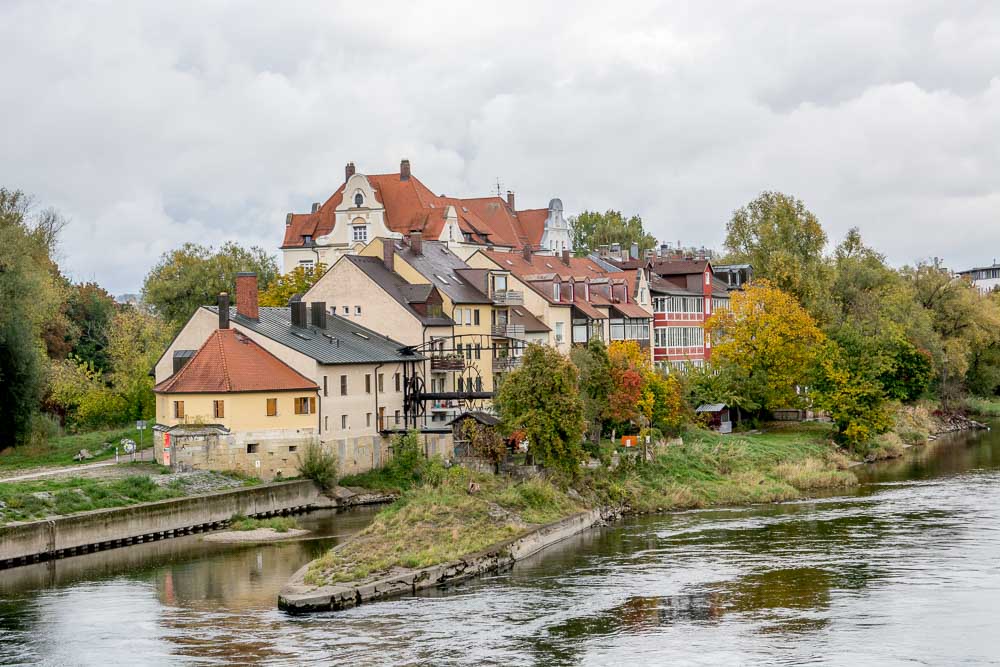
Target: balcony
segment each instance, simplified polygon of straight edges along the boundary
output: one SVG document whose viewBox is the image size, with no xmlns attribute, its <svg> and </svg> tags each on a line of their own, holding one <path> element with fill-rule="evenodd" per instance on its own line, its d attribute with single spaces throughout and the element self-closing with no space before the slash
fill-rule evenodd
<svg viewBox="0 0 1000 667">
<path fill-rule="evenodd" d="M 521 365 L 521 357 L 498 357 L 493 360 L 493 365 L 494 371 L 500 372 L 513 370 Z"/>
<path fill-rule="evenodd" d="M 448 411 L 460 407 L 459 401 L 455 400 L 434 400 L 431 405 L 431 411 L 438 412 Z"/>
<path fill-rule="evenodd" d="M 522 291 L 512 290 L 494 290 L 492 296 L 493 305 L 504 306 L 516 306 L 523 305 L 524 301 L 524 296 Z"/>
<path fill-rule="evenodd" d="M 440 356 L 431 356 L 431 371 L 453 371 L 462 372 L 465 368 L 465 358 L 459 355 L 442 355 Z"/>
<path fill-rule="evenodd" d="M 491 331 L 494 338 L 519 338 L 525 336 L 525 330 L 524 325 L 512 324 L 503 324 L 499 325 L 494 325 Z"/>
</svg>

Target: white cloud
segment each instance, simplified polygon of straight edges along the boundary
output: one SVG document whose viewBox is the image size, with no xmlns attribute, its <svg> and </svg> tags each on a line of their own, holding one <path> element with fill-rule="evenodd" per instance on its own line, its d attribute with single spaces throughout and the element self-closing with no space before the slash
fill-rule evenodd
<svg viewBox="0 0 1000 667">
<path fill-rule="evenodd" d="M 991 261 L 1000 251 L 1000 40 L 1000 6 L 982 2 L 797 3 L 775 0 L 766 4 L 596 3 L 569 11 L 562 5 L 445 3 L 238 4 L 176 3 L 5 3 L 0 9 L 0 185 L 25 189 L 72 218 L 64 243 L 65 266 L 77 279 L 96 279 L 117 292 L 136 290 L 158 254 L 185 241 L 259 243 L 277 253 L 286 210 L 303 211 L 339 186 L 347 160 L 372 173 L 396 170 L 400 157 L 410 157 L 415 173 L 438 193 L 471 196 L 488 194 L 497 177 L 517 192 L 519 206 L 542 206 L 558 195 L 570 211 L 612 207 L 639 213 L 662 239 L 718 246 L 729 214 L 765 188 L 799 195 L 820 217 L 834 241 L 854 224 L 897 263 L 938 255 L 955 267 Z"/>
</svg>

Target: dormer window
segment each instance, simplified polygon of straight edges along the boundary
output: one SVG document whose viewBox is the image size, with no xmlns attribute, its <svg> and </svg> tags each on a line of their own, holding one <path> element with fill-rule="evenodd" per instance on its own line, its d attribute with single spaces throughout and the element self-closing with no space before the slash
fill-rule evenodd
<svg viewBox="0 0 1000 667">
<path fill-rule="evenodd" d="M 359 208 L 364 205 L 364 197 L 361 192 L 357 192 L 354 196 L 354 203 L 355 207 Z"/>
<path fill-rule="evenodd" d="M 558 282 L 553 284 L 553 298 L 556 302 L 561 300 L 561 286 Z"/>
<path fill-rule="evenodd" d="M 308 245 L 312 243 L 313 237 L 310 235 L 303 235 L 302 240 L 303 238 L 303 243 L 304 245 Z"/>
</svg>

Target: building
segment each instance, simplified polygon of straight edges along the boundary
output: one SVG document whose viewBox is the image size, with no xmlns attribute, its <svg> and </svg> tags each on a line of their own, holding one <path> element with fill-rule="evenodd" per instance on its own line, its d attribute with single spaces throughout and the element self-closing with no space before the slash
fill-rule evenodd
<svg viewBox="0 0 1000 667">
<path fill-rule="evenodd" d="M 156 400 L 155 454 L 158 462 L 181 464 L 195 468 L 235 470 L 267 479 L 298 474 L 298 453 L 319 440 L 318 385 L 280 360 L 244 334 L 228 327 L 224 316 L 219 326 L 178 371 L 153 387 Z"/>
<path fill-rule="evenodd" d="M 1000 265 L 994 260 L 992 265 L 984 267 L 978 267 L 963 271 L 959 271 L 958 275 L 963 277 L 968 280 L 982 293 L 986 293 L 994 290 L 1000 288 Z"/>
<path fill-rule="evenodd" d="M 713 264 L 714 273 L 716 278 L 725 283 L 729 290 L 739 290 L 743 289 L 745 285 L 751 282 L 753 277 L 753 267 L 749 264 Z"/>
<path fill-rule="evenodd" d="M 353 162 L 346 165 L 344 183 L 324 202 L 314 203 L 309 213 L 286 215 L 282 249 L 284 271 L 320 263 L 331 265 L 343 254 L 358 254 L 373 238 L 399 238 L 413 231 L 421 232 L 424 239 L 446 242 L 451 250 L 464 259 L 481 247 L 516 250 L 527 244 L 554 253 L 571 248 L 571 235 L 561 200 L 553 198 L 547 208 L 516 210 L 514 192 L 508 191 L 506 200 L 498 196 L 465 199 L 435 194 L 412 173 L 409 159 L 400 162 L 400 173 L 367 175 L 357 172 Z"/>
<path fill-rule="evenodd" d="M 404 343 L 366 327 L 349 317 L 331 314 L 326 304 L 315 300 L 309 308 L 302 300 L 284 308 L 258 307 L 256 275 L 240 273 L 237 278 L 236 307 L 229 307 L 228 296 L 220 297 L 220 306 L 199 308 L 174 339 L 154 367 L 155 383 L 161 384 L 182 369 L 216 330 L 230 328 L 256 343 L 298 373 L 314 382 L 319 388 L 315 417 L 319 441 L 338 455 L 342 474 L 348 474 L 379 466 L 388 455 L 388 434 L 407 427 L 423 429 L 427 434 L 425 441 L 430 451 L 448 446 L 422 418 L 423 411 L 415 403 L 416 388 L 422 386 L 424 356 L 409 349 Z"/>
</svg>

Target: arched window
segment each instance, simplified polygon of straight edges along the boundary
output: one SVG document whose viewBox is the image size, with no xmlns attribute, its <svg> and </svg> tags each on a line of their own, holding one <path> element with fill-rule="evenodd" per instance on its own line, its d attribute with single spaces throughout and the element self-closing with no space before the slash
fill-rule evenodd
<svg viewBox="0 0 1000 667">
<path fill-rule="evenodd" d="M 355 207 L 362 207 L 364 203 L 364 197 L 361 192 L 357 192 L 354 197 L 354 201 Z"/>
</svg>

